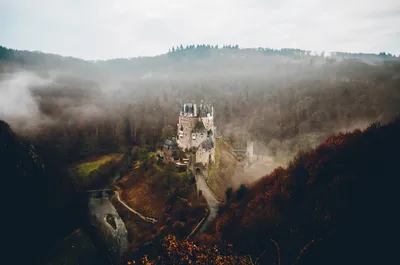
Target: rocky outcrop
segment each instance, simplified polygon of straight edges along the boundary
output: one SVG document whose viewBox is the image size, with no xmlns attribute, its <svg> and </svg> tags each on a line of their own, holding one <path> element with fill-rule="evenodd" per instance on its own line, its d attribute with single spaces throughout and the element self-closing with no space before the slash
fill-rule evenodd
<svg viewBox="0 0 400 265">
<path fill-rule="evenodd" d="M 110 201 L 108 195 L 103 193 L 101 197 L 96 197 L 94 193 L 88 200 L 88 216 L 89 226 L 88 232 L 89 232 L 93 242 L 98 250 L 104 254 L 109 260 L 111 264 L 120 264 L 121 261 L 128 248 L 128 233 L 125 224 Z"/>
</svg>

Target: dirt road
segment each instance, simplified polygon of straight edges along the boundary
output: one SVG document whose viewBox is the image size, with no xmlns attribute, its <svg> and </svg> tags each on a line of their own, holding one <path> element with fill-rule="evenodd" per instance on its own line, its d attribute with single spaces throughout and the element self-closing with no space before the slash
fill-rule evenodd
<svg viewBox="0 0 400 265">
<path fill-rule="evenodd" d="M 202 191 L 202 196 L 204 196 L 207 202 L 210 211 L 208 216 L 206 220 L 202 225 L 198 232 L 199 233 L 200 233 L 204 232 L 206 228 L 207 228 L 211 221 L 215 219 L 217 214 L 220 202 L 217 199 L 211 191 L 207 184 L 206 183 L 203 175 L 201 174 L 196 174 L 196 183 L 198 187 L 198 189 Z"/>
</svg>

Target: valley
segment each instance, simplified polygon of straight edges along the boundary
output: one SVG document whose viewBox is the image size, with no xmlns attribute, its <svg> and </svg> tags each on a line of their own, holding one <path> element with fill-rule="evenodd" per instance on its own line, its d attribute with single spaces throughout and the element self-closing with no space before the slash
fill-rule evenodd
<svg viewBox="0 0 400 265">
<path fill-rule="evenodd" d="M 386 55 L 348 54 L 317 55 L 300 50 L 242 49 L 232 45 L 221 48 L 205 45 L 178 49 L 156 57 L 112 60 L 93 62 L 53 55 L 0 48 L 0 92 L 2 107 L 0 115 L 0 156 L 6 190 L 15 201 L 8 203 L 13 212 L 9 225 L 16 234 L 6 239 L 10 242 L 23 238 L 25 245 L 16 251 L 29 255 L 31 264 L 119 264 L 246 264 L 368 264 L 369 257 L 380 252 L 377 237 L 390 235 L 387 216 L 394 210 L 383 211 L 383 206 L 393 207 L 392 200 L 385 198 L 396 185 L 399 124 L 400 81 L 398 57 Z M 19 97 L 19 104 L 7 104 Z M 18 255 L 8 252 L 14 260 Z"/>
</svg>

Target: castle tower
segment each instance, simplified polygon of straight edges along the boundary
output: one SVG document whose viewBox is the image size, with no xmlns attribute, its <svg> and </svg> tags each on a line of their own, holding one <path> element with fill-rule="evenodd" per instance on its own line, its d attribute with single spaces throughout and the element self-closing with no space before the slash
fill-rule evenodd
<svg viewBox="0 0 400 265">
<path fill-rule="evenodd" d="M 177 134 L 178 138 L 177 142 L 179 147 L 183 149 L 189 148 L 199 148 L 204 141 L 208 139 L 214 141 L 215 139 L 215 129 L 213 119 L 214 112 L 211 104 L 205 104 L 202 99 L 200 106 L 196 102 L 184 101 L 185 103 L 181 104 L 180 114 L 179 119 L 177 126 Z M 214 152 L 213 146 L 212 148 L 208 148 L 206 152 Z"/>
<path fill-rule="evenodd" d="M 193 104 L 192 103 L 188 103 L 188 116 L 192 117 L 193 115 L 193 110 L 192 112 Z"/>
</svg>

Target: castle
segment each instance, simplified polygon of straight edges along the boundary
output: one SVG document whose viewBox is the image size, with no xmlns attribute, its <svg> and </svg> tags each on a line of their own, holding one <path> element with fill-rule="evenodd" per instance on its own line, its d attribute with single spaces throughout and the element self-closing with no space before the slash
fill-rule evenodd
<svg viewBox="0 0 400 265">
<path fill-rule="evenodd" d="M 180 148 L 184 150 L 196 150 L 194 163 L 200 163 L 205 166 L 215 162 L 215 136 L 216 128 L 214 125 L 214 109 L 212 105 L 208 103 L 204 103 L 202 102 L 198 105 L 192 102 L 181 103 L 179 121 L 177 125 L 177 143 Z"/>
</svg>

